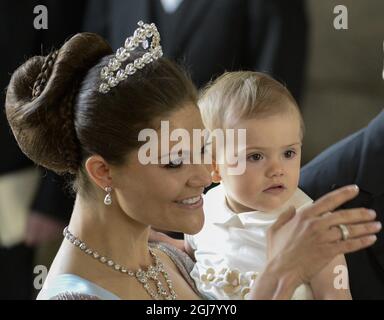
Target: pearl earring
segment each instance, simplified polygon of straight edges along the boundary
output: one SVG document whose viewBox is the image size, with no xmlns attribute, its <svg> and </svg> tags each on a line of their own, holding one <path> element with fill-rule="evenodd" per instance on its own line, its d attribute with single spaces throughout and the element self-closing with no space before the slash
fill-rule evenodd
<svg viewBox="0 0 384 320">
<path fill-rule="evenodd" d="M 106 186 L 104 190 L 108 193 L 107 194 L 104 199 L 104 204 L 108 206 L 112 204 L 112 199 L 111 194 L 112 188 L 108 186 L 107 188 Z"/>
</svg>

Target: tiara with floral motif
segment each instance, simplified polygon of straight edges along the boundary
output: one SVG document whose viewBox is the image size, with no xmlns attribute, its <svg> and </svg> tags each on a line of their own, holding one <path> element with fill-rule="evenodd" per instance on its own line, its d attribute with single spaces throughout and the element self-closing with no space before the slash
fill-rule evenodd
<svg viewBox="0 0 384 320">
<path fill-rule="evenodd" d="M 119 82 L 125 80 L 129 75 L 133 75 L 138 69 L 142 69 L 145 65 L 150 63 L 159 58 L 163 55 L 162 48 L 160 44 L 160 35 L 154 23 L 150 24 L 144 24 L 141 20 L 137 23 L 139 27 L 135 30 L 133 36 L 127 38 L 123 47 L 117 49 L 115 56 L 109 60 L 108 65 L 102 68 L 100 75 L 102 82 L 99 87 L 99 92 L 104 93 L 109 92 L 111 88 L 117 86 Z M 130 56 L 130 52 L 134 50 L 141 45 L 144 50 L 148 50 L 144 54 L 137 58 L 132 62 L 127 64 L 124 68 L 120 68 L 123 62 L 127 60 Z M 151 39 L 151 43 L 149 44 L 149 39 Z"/>
</svg>

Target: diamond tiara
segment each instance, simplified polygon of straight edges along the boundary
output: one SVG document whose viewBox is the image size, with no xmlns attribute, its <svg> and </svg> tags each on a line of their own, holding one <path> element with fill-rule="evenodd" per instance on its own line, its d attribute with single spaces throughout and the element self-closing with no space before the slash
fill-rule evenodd
<svg viewBox="0 0 384 320">
<path fill-rule="evenodd" d="M 117 86 L 119 82 L 123 81 L 129 76 L 134 74 L 138 69 L 142 69 L 146 65 L 158 59 L 163 55 L 162 48 L 160 44 L 160 35 L 154 23 L 150 24 L 144 24 L 141 20 L 137 23 L 139 27 L 135 30 L 133 36 L 127 38 L 123 47 L 117 49 L 115 56 L 109 60 L 108 65 L 102 68 L 100 75 L 102 82 L 99 87 L 99 92 L 104 93 L 109 92 L 111 88 Z M 140 44 L 146 52 L 137 58 L 132 62 L 127 64 L 124 68 L 120 68 L 123 62 L 127 60 L 130 56 L 130 52 L 135 50 Z M 149 39 L 151 39 L 151 43 L 149 45 Z"/>
</svg>

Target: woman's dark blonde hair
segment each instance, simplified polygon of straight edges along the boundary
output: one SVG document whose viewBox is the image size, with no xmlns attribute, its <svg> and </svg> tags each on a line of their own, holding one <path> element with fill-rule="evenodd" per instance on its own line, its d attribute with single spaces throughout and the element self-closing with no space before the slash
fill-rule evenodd
<svg viewBox="0 0 384 320">
<path fill-rule="evenodd" d="M 105 94 L 99 92 L 101 68 L 107 64 L 113 53 L 112 49 L 104 39 L 94 33 L 82 33 L 74 36 L 59 49 L 46 57 L 36 56 L 29 59 L 14 72 L 7 89 L 6 102 L 6 115 L 18 143 L 23 152 L 36 163 L 60 174 L 70 173 L 75 176 L 75 188 L 80 191 L 87 189 L 88 181 L 84 167 L 85 160 L 91 155 L 98 154 L 111 164 L 118 165 L 125 162 L 127 153 L 139 147 L 138 134 L 141 129 L 153 126 L 154 119 L 166 116 L 191 102 L 197 104 L 196 90 L 190 79 L 180 67 L 165 58 L 161 58 L 139 70 Z M 141 52 L 133 52 L 132 57 L 124 63 L 131 63 Z"/>
</svg>

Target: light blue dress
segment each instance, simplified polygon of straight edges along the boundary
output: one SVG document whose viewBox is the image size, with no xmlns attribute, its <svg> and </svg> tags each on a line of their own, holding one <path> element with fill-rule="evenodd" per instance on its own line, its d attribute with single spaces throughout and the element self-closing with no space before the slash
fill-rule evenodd
<svg viewBox="0 0 384 320">
<path fill-rule="evenodd" d="M 121 300 L 120 298 L 107 290 L 83 278 L 73 274 L 62 274 L 55 277 L 48 287 L 43 287 L 38 296 L 36 300 L 101 300 Z"/>
</svg>

